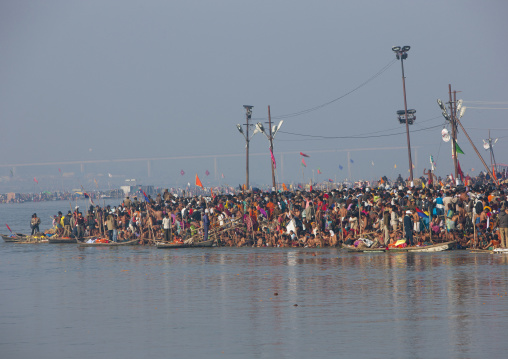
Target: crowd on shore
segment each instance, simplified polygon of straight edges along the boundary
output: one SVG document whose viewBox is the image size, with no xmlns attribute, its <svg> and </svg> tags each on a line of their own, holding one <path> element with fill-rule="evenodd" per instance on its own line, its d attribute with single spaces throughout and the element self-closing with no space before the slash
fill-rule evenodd
<svg viewBox="0 0 508 359">
<path fill-rule="evenodd" d="M 454 241 L 463 247 L 507 247 L 508 215 L 506 208 L 508 189 L 507 184 L 497 185 L 487 183 L 470 186 L 437 185 L 429 184 L 415 188 L 400 184 L 391 186 L 348 188 L 286 192 L 241 192 L 236 194 L 187 197 L 174 195 L 166 190 L 155 198 L 147 196 L 142 199 L 126 197 L 119 206 L 91 206 L 83 212 L 78 208 L 65 214 L 59 212 L 54 218 L 54 232 L 61 237 L 107 236 L 112 241 L 139 239 L 141 244 L 152 244 L 156 241 L 174 242 L 212 240 L 223 246 L 320 247 L 357 244 L 360 238 L 366 239 L 376 246 L 392 246 L 403 241 L 409 246 Z"/>
</svg>

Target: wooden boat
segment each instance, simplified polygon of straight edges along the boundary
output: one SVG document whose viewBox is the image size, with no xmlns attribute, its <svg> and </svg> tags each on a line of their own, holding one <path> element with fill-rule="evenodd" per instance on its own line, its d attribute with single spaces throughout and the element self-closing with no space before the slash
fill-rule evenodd
<svg viewBox="0 0 508 359">
<path fill-rule="evenodd" d="M 77 242 L 76 238 L 66 237 L 57 237 L 53 236 L 48 238 L 50 244 L 68 244 L 73 243 L 73 244 L 77 243 Z M 96 238 L 96 236 L 87 236 L 80 239 L 85 242 L 87 242 L 85 241 L 92 238 Z"/>
<path fill-rule="evenodd" d="M 157 249 L 158 248 L 194 248 L 207 247 L 211 247 L 214 245 L 215 241 L 214 239 L 209 239 L 211 240 L 196 242 L 191 243 L 169 242 L 156 242 Z"/>
<path fill-rule="evenodd" d="M 342 249 L 343 248 L 345 249 L 349 252 L 368 252 L 373 253 L 386 252 L 387 250 L 387 248 L 383 247 L 377 248 L 359 247 L 360 248 L 350 245 L 343 245 Z"/>
<path fill-rule="evenodd" d="M 56 244 L 63 243 L 61 244 L 72 243 L 77 243 L 76 238 L 64 237 L 49 237 L 48 240 L 50 244 Z"/>
<path fill-rule="evenodd" d="M 508 249 L 506 248 L 496 248 L 492 250 L 488 249 L 468 249 L 469 254 L 470 253 L 477 254 L 483 253 L 484 254 L 508 254 Z"/>
<path fill-rule="evenodd" d="M 450 242 L 440 243 L 432 245 L 417 247 L 408 247 L 406 248 L 408 252 L 438 252 L 447 250 L 452 249 L 457 242 L 458 241 L 448 241 Z"/>
<path fill-rule="evenodd" d="M 418 246 L 399 248 L 387 248 L 383 247 L 379 248 L 373 248 L 363 247 L 357 248 L 353 246 L 344 246 L 348 251 L 353 252 L 413 252 L 438 252 L 448 250 L 453 248 L 457 241 L 449 241 L 451 242 L 440 243 L 432 245 L 424 246 L 416 247 Z"/>
<path fill-rule="evenodd" d="M 508 254 L 508 248 L 495 248 L 493 251 L 493 253 L 502 254 Z"/>
<path fill-rule="evenodd" d="M 19 233 L 15 233 L 11 235 L 1 235 L 4 241 L 8 243 L 23 241 L 25 241 L 27 236 L 27 235 Z"/>
<path fill-rule="evenodd" d="M 468 249 L 469 254 L 470 253 L 477 254 L 493 254 L 494 252 L 493 250 L 483 249 L 476 249 L 470 248 L 472 249 Z"/>
<path fill-rule="evenodd" d="M 139 240 L 137 239 L 127 241 L 119 242 L 98 243 L 87 243 L 84 241 L 76 239 L 76 241 L 79 247 L 109 247 L 128 246 L 137 245 Z"/>
<path fill-rule="evenodd" d="M 48 243 L 48 241 L 47 237 L 43 236 L 35 236 L 27 235 L 16 233 L 15 236 L 8 236 L 2 235 L 3 238 L 5 242 L 10 243 L 29 244 Z"/>
</svg>

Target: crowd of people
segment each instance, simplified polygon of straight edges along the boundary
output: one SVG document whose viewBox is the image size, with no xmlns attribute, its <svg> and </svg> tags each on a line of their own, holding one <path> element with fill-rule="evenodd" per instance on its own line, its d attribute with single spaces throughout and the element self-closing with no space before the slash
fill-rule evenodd
<svg viewBox="0 0 508 359">
<path fill-rule="evenodd" d="M 285 192 L 240 192 L 236 194 L 189 197 L 174 195 L 166 190 L 155 198 L 147 197 L 142 199 L 126 197 L 119 206 L 110 207 L 91 206 L 84 215 L 78 207 L 64 215 L 60 211 L 54 218 L 54 230 L 58 236 L 65 237 L 107 236 L 111 241 L 139 239 L 140 244 L 152 244 L 158 241 L 173 242 L 214 240 L 222 246 L 317 247 L 352 245 L 360 238 L 366 238 L 378 246 L 391 246 L 405 242 L 407 246 L 456 241 L 459 246 L 480 248 L 507 247 L 508 215 L 506 204 L 508 189 L 505 185 L 487 184 L 473 186 L 429 185 L 418 187 L 407 187 L 402 184 L 390 186 L 350 188 Z"/>
</svg>

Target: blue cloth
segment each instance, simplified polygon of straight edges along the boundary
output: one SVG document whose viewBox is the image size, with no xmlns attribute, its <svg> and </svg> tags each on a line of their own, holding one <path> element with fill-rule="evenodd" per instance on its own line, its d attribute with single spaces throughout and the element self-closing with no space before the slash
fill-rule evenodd
<svg viewBox="0 0 508 359">
<path fill-rule="evenodd" d="M 413 244 L 413 222 L 411 218 L 411 217 L 406 214 L 406 215 L 403 220 L 404 222 L 404 224 L 405 236 L 408 241 L 408 246 L 412 246 Z"/>
<path fill-rule="evenodd" d="M 208 219 L 208 214 L 205 213 L 203 217 L 204 236 L 204 238 L 205 241 L 208 240 L 208 233 L 210 222 L 209 217 Z"/>
</svg>

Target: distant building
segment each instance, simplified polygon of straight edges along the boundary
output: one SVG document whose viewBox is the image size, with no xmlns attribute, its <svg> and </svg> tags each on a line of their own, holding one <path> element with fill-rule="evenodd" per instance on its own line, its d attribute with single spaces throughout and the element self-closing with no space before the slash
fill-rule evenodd
<svg viewBox="0 0 508 359">
<path fill-rule="evenodd" d="M 155 187 L 151 185 L 149 186 L 142 186 L 139 185 L 135 186 L 122 186 L 120 187 L 123 192 L 125 196 L 129 196 L 139 191 L 143 191 L 148 195 L 153 195 L 156 193 L 154 188 Z"/>
</svg>

